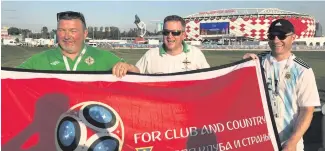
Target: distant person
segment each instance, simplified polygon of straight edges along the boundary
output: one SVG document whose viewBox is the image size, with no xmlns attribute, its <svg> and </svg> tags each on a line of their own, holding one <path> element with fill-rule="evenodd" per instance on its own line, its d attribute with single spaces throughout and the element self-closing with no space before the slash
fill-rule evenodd
<svg viewBox="0 0 325 151">
<path fill-rule="evenodd" d="M 204 55 L 201 50 L 193 46 L 189 45 L 184 42 L 185 36 L 185 23 L 184 19 L 180 17 L 175 15 L 170 15 L 172 16 L 167 16 L 164 20 L 164 28 L 162 32 L 163 34 L 163 44 L 158 48 L 153 48 L 147 51 L 142 57 L 136 64 L 136 66 L 140 71 L 140 73 L 151 74 L 163 74 L 179 72 L 187 71 L 205 68 L 209 68 L 210 67 Z"/>
<path fill-rule="evenodd" d="M 83 71 L 107 71 L 112 70 L 113 74 L 119 77 L 125 75 L 127 71 L 134 72 L 140 72 L 134 65 L 126 64 L 123 60 L 112 53 L 108 51 L 88 46 L 85 44 L 85 40 L 88 34 L 85 19 L 82 13 L 70 11 L 66 11 L 57 14 L 57 35 L 59 46 L 53 49 L 47 50 L 33 56 L 23 63 L 17 67 L 19 68 L 39 70 L 50 70 Z"/>
<path fill-rule="evenodd" d="M 295 38 L 295 30 L 293 25 L 288 20 L 282 19 L 278 19 L 270 25 L 268 32 L 269 45 L 272 52 L 262 53 L 258 56 L 254 54 L 248 54 L 244 55 L 244 59 L 251 57 L 255 60 L 259 58 L 265 74 L 269 91 L 274 117 L 282 146 L 284 151 L 304 151 L 303 136 L 309 127 L 313 117 L 314 107 L 316 106 L 320 106 L 320 100 L 316 83 L 314 73 L 311 67 L 301 59 L 295 56 L 292 52 L 292 44 Z"/>
</svg>

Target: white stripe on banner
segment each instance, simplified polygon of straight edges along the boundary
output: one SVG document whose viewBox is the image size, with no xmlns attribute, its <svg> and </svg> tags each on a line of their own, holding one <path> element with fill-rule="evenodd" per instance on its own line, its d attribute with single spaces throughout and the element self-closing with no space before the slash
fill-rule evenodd
<svg viewBox="0 0 325 151">
<path fill-rule="evenodd" d="M 227 74 L 236 70 L 246 67 L 250 67 L 259 66 L 258 61 L 247 61 L 247 62 L 221 69 L 210 71 L 195 73 L 188 74 L 170 75 L 155 76 L 137 75 L 127 75 L 120 79 L 110 74 L 75 74 L 73 77 L 68 74 L 50 73 L 52 74 L 44 73 L 37 73 L 33 72 L 33 74 L 28 74 L 28 72 L 1 71 L 2 79 L 21 79 L 44 78 L 56 78 L 69 81 L 82 81 L 86 82 L 93 81 L 91 82 L 97 81 L 114 82 L 118 81 L 131 82 L 156 82 L 179 81 L 203 80 L 210 79 Z"/>
</svg>

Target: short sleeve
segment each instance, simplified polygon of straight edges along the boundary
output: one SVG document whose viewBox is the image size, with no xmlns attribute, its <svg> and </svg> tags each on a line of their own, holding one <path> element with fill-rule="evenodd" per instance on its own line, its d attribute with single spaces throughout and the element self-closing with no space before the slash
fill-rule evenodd
<svg viewBox="0 0 325 151">
<path fill-rule="evenodd" d="M 298 106 L 302 107 L 303 106 L 320 106 L 320 100 L 318 91 L 314 74 L 314 73 L 311 67 L 303 72 L 297 84 L 297 96 Z"/>
<path fill-rule="evenodd" d="M 16 68 L 27 69 L 34 69 L 34 64 L 35 56 L 33 56 L 31 57 L 25 61 L 21 64 L 16 67 Z"/>
<path fill-rule="evenodd" d="M 114 67 L 118 62 L 126 62 L 126 60 L 122 58 L 121 58 L 114 53 L 112 53 L 112 52 L 99 49 L 96 50 L 99 50 L 100 53 L 95 55 L 101 55 L 98 57 L 100 57 L 104 58 L 105 62 L 104 64 L 106 64 L 109 68 L 110 69 Z"/>
<path fill-rule="evenodd" d="M 198 57 L 200 63 L 200 67 L 201 69 L 204 68 L 210 68 L 210 66 L 207 61 L 205 56 L 202 51 L 198 49 L 198 55 L 199 59 Z"/>
<path fill-rule="evenodd" d="M 148 53 L 145 53 L 136 64 L 136 66 L 140 71 L 140 73 L 144 74 L 146 72 L 148 64 L 148 59 L 147 61 L 148 56 L 147 58 Z"/>
<path fill-rule="evenodd" d="M 198 48 L 194 46 L 192 46 L 191 49 L 192 52 L 193 50 L 192 54 L 195 61 L 196 59 L 195 63 L 196 61 L 195 65 L 197 69 L 210 68 L 210 66 L 207 61 L 205 56 L 202 51 Z"/>
</svg>

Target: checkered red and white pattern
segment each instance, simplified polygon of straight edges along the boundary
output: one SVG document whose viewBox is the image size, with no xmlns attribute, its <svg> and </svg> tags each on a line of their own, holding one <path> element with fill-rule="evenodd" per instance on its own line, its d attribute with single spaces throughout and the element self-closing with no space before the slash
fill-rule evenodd
<svg viewBox="0 0 325 151">
<path fill-rule="evenodd" d="M 260 40 L 264 40 L 267 39 L 267 31 L 272 21 L 280 18 L 279 14 L 266 17 L 265 16 L 255 17 L 244 17 L 236 18 L 228 17 L 230 18 L 223 17 L 225 18 L 219 17 L 212 17 L 215 19 L 203 19 L 197 18 L 189 19 L 185 19 L 186 23 L 187 40 L 193 40 L 197 41 L 202 39 L 202 36 L 200 36 L 200 23 L 224 22 L 229 22 L 230 33 L 228 34 L 233 34 L 237 36 L 243 36 L 253 38 Z M 301 38 L 314 37 L 315 31 L 316 30 L 315 19 L 311 17 L 305 16 L 292 16 L 283 18 L 290 21 L 294 25 L 298 39 Z"/>
</svg>

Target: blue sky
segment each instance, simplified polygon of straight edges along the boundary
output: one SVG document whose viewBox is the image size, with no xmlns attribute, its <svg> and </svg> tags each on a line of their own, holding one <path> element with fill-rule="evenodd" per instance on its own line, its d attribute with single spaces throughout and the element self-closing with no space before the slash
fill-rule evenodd
<svg viewBox="0 0 325 151">
<path fill-rule="evenodd" d="M 199 12 L 219 9 L 242 8 L 275 8 L 302 13 L 306 13 L 313 16 L 320 21 L 323 27 L 323 34 L 325 27 L 325 8 L 324 10 L 325 1 L 289 1 L 285 2 L 281 1 L 219 1 L 2 1 L 1 10 L 1 22 L 2 26 L 14 26 L 20 28 L 27 28 L 36 31 L 40 31 L 43 26 L 47 26 L 50 30 L 56 28 L 56 13 L 58 12 L 70 10 L 82 12 L 85 16 L 86 20 L 88 26 L 116 26 L 123 30 L 136 27 L 133 23 L 135 14 L 138 14 L 141 20 L 145 22 L 149 30 L 153 31 L 156 23 L 151 20 L 163 20 L 165 16 L 174 14 L 186 17 L 185 16 Z"/>
</svg>

